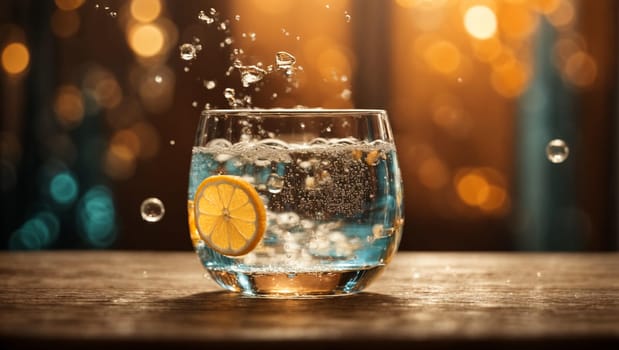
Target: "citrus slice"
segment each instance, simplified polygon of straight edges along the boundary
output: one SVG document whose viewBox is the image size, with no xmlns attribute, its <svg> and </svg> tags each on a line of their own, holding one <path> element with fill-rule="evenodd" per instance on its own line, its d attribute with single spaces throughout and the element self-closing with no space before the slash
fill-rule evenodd
<svg viewBox="0 0 619 350">
<path fill-rule="evenodd" d="M 230 256 L 238 256 L 246 254 L 253 250 L 263 237 L 266 227 L 266 213 L 264 205 L 257 192 L 249 183 L 235 176 L 225 175 L 215 175 L 207 178 L 201 182 L 196 191 L 194 199 L 195 213 L 195 222 L 199 234 L 209 247 L 222 254 Z"/>
</svg>

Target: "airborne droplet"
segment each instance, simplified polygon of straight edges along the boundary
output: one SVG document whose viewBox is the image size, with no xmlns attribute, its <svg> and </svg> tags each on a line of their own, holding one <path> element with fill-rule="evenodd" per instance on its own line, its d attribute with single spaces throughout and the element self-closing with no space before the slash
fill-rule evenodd
<svg viewBox="0 0 619 350">
<path fill-rule="evenodd" d="M 287 52 L 283 51 L 280 51 L 276 53 L 276 64 L 278 69 L 282 69 L 286 70 L 290 68 L 295 64 L 296 60 L 294 56 Z"/>
<path fill-rule="evenodd" d="M 183 43 L 179 48 L 180 52 L 180 56 L 182 59 L 187 61 L 192 60 L 196 58 L 196 49 L 194 45 L 187 43 Z"/>
<path fill-rule="evenodd" d="M 239 68 L 242 82 L 244 87 L 246 87 L 263 79 L 267 72 L 263 69 L 253 65 L 251 66 L 243 66 Z"/>
<path fill-rule="evenodd" d="M 561 139 L 554 139 L 549 142 L 546 148 L 546 154 L 549 161 L 553 163 L 560 163 L 564 162 L 567 158 L 569 154 L 569 148 L 565 141 Z"/>
<path fill-rule="evenodd" d="M 141 215 L 143 219 L 148 222 L 156 222 L 160 221 L 163 217 L 165 213 L 165 209 L 163 203 L 160 199 L 153 197 L 144 200 L 141 205 Z"/>
</svg>

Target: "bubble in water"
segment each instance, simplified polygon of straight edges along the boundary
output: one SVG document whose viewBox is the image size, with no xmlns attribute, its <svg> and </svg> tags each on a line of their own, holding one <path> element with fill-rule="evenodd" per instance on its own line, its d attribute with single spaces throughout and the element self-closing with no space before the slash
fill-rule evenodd
<svg viewBox="0 0 619 350">
<path fill-rule="evenodd" d="M 186 66 L 187 67 L 185 67 L 182 69 L 186 72 L 189 72 L 190 70 L 190 68 Z"/>
<path fill-rule="evenodd" d="M 263 69 L 257 66 L 253 65 L 251 66 L 243 66 L 239 68 L 240 70 L 241 78 L 244 88 L 263 79 L 267 72 Z"/>
<path fill-rule="evenodd" d="M 256 39 L 256 33 L 252 32 L 248 34 L 250 35 L 249 36 L 251 41 L 255 41 Z"/>
<path fill-rule="evenodd" d="M 164 80 L 163 79 L 161 75 L 156 75 L 154 78 L 155 82 L 159 84 L 160 83 Z"/>
<path fill-rule="evenodd" d="M 235 98 L 235 90 L 231 88 L 226 88 L 224 91 L 224 97 L 229 100 Z"/>
<path fill-rule="evenodd" d="M 272 193 L 276 194 L 281 192 L 284 186 L 284 178 L 275 173 L 272 173 L 267 180 L 267 188 L 270 193 Z"/>
<path fill-rule="evenodd" d="M 276 64 L 278 69 L 285 69 L 285 70 L 290 68 L 295 64 L 296 60 L 294 56 L 289 53 L 285 51 L 280 51 L 276 53 Z"/>
<path fill-rule="evenodd" d="M 234 15 L 236 16 L 234 17 L 236 21 L 240 21 L 240 15 L 236 14 L 238 15 Z"/>
<path fill-rule="evenodd" d="M 345 10 L 344 17 L 346 22 L 349 23 L 351 21 L 351 17 L 349 13 L 346 11 Z"/>
<path fill-rule="evenodd" d="M 208 80 L 207 82 L 205 79 L 204 84 L 205 88 L 209 90 L 211 90 L 215 88 L 216 86 L 216 82 L 212 80 Z"/>
<path fill-rule="evenodd" d="M 163 202 L 160 199 L 153 197 L 145 199 L 142 203 L 140 208 L 141 212 L 142 219 L 148 222 L 157 222 L 161 220 L 165 214 L 165 210 Z"/>
<path fill-rule="evenodd" d="M 115 18 L 117 16 L 117 12 L 116 11 L 113 11 L 109 12 L 109 15 L 113 18 Z"/>
<path fill-rule="evenodd" d="M 180 56 L 182 59 L 187 61 L 192 60 L 196 58 L 196 49 L 194 45 L 187 43 L 183 43 L 179 48 L 180 52 Z"/>
<path fill-rule="evenodd" d="M 171 140 L 169 141 L 170 145 L 174 146 L 175 144 L 175 140 Z"/>
<path fill-rule="evenodd" d="M 192 107 L 196 108 L 198 106 L 198 102 L 197 101 L 193 101 L 191 105 L 192 105 Z"/>
<path fill-rule="evenodd" d="M 564 162 L 567 158 L 569 154 L 569 149 L 567 144 L 561 139 L 555 139 L 550 141 L 546 147 L 546 154 L 549 161 L 553 163 L 560 163 Z"/>
</svg>

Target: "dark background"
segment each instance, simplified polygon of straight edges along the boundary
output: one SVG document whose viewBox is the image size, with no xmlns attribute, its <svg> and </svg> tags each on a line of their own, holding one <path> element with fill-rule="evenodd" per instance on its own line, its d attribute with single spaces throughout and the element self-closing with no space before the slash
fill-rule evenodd
<svg viewBox="0 0 619 350">
<path fill-rule="evenodd" d="M 293 52 L 304 69 L 300 87 L 273 100 L 267 92 L 256 94 L 255 105 L 261 107 L 305 105 L 338 108 L 385 108 L 393 125 L 404 180 L 406 220 L 401 250 L 538 250 L 597 251 L 618 249 L 619 155 L 618 59 L 619 5 L 616 1 L 495 1 L 494 6 L 502 50 L 489 59 L 480 47 L 491 41 L 471 38 L 461 20 L 468 1 L 357 1 L 161 1 L 161 12 L 153 19 L 135 20 L 130 1 L 14 1 L 0 2 L 0 49 L 14 42 L 24 43 L 30 53 L 27 68 L 16 73 L 2 69 L 0 92 L 1 96 L 2 194 L 0 246 L 4 249 L 100 249 L 191 250 L 185 207 L 191 149 L 198 116 L 205 103 L 224 108 L 223 87 L 240 88 L 237 76 L 225 74 L 232 48 L 245 45 L 249 54 L 264 60 L 280 47 Z M 133 27 L 153 23 L 164 33 L 162 47 L 153 55 L 140 55 L 139 47 L 153 47 L 146 39 L 131 39 Z M 158 197 L 165 205 L 165 216 L 158 222 L 143 221 L 139 205 L 148 197 Z M 552 164 L 546 158 L 544 147 L 553 138 L 565 139 L 571 150 L 564 163 Z M 231 31 L 215 30 L 196 19 L 198 12 L 212 7 L 230 21 Z M 178 46 L 196 37 L 204 46 L 196 61 L 186 62 L 178 57 Z M 483 178 L 482 184 L 465 186 L 467 177 Z M 232 46 L 218 47 L 227 35 L 235 38 Z M 217 88 L 206 90 L 203 80 L 217 80 Z M 256 43 L 246 39 L 251 30 L 258 34 Z M 69 196 L 59 198 L 54 189 Z"/>
</svg>

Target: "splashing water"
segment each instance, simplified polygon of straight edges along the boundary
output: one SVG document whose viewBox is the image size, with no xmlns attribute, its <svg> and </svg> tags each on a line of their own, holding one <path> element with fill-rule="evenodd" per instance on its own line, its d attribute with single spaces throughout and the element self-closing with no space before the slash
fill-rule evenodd
<svg viewBox="0 0 619 350">
<path fill-rule="evenodd" d="M 250 85 L 262 80 L 267 73 L 264 69 L 258 67 L 258 66 L 253 65 L 251 66 L 243 66 L 239 67 L 242 83 L 244 87 L 248 87 Z"/>
<path fill-rule="evenodd" d="M 561 139 L 554 139 L 549 142 L 546 147 L 546 155 L 549 161 L 553 163 L 561 163 L 565 161 L 568 157 L 569 153 L 569 148 L 565 141 Z"/>
<path fill-rule="evenodd" d="M 280 51 L 276 53 L 276 65 L 278 69 L 283 69 L 285 70 L 291 68 L 296 62 L 296 58 L 292 55 L 289 53 L 285 51 Z"/>
<path fill-rule="evenodd" d="M 142 203 L 140 208 L 141 212 L 141 215 L 144 221 L 151 222 L 157 222 L 161 220 L 165 214 L 165 210 L 163 202 L 160 199 L 153 197 L 145 199 Z"/>
</svg>

